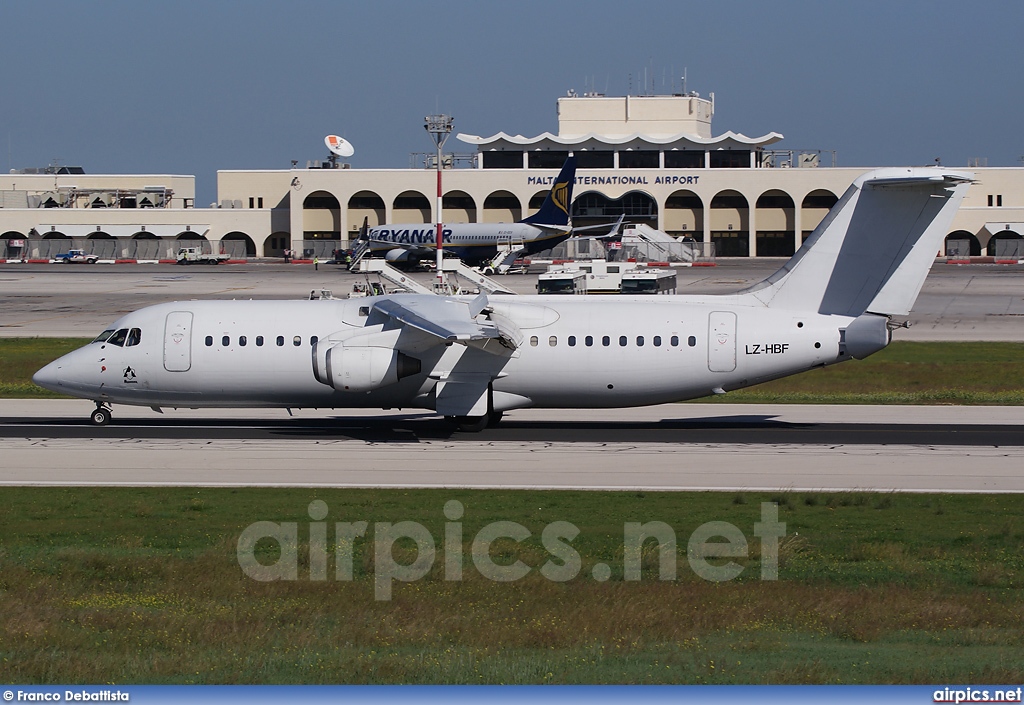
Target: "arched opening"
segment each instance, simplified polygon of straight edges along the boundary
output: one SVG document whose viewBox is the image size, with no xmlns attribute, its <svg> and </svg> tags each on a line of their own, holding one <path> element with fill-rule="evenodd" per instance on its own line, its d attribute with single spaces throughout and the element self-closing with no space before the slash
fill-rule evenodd
<svg viewBox="0 0 1024 705">
<path fill-rule="evenodd" d="M 755 204 L 756 216 L 755 252 L 757 256 L 791 257 L 795 251 L 795 208 L 793 198 L 782 190 L 772 189 L 759 196 Z"/>
<path fill-rule="evenodd" d="M 21 233 L 13 230 L 4 232 L 0 237 L 0 258 L 5 259 L 20 259 L 26 254 L 26 247 L 25 236 Z"/>
<path fill-rule="evenodd" d="M 48 232 L 43 233 L 40 239 L 26 243 L 29 247 L 28 257 L 49 260 L 53 259 L 57 255 L 75 246 L 70 237 L 63 233 L 58 231 L 53 230 Z"/>
<path fill-rule="evenodd" d="M 549 192 L 545 190 L 543 191 L 539 191 L 530 197 L 528 204 L 528 211 L 529 215 L 532 215 L 539 211 L 543 204 Z"/>
<path fill-rule="evenodd" d="M 823 189 L 817 189 L 807 194 L 803 199 L 801 205 L 801 243 L 807 238 L 820 223 L 831 209 L 838 201 L 838 197 L 830 191 Z"/>
<path fill-rule="evenodd" d="M 444 223 L 477 223 L 477 208 L 474 199 L 464 191 L 450 191 L 444 195 L 442 200 L 443 218 Z"/>
<path fill-rule="evenodd" d="M 150 232 L 141 231 L 133 234 L 125 249 L 127 257 L 138 260 L 156 260 L 173 257 L 173 253 L 158 236 Z"/>
<path fill-rule="evenodd" d="M 291 239 L 289 233 L 285 232 L 275 232 L 265 239 L 263 245 L 263 257 L 283 257 L 285 249 L 290 248 Z"/>
<path fill-rule="evenodd" d="M 1012 230 L 1004 230 L 993 235 L 990 239 L 987 246 L 987 254 L 994 257 L 998 260 L 1017 260 L 1024 259 L 1024 237 Z"/>
<path fill-rule="evenodd" d="M 86 239 L 87 241 L 83 248 L 90 254 L 96 255 L 102 259 L 115 259 L 118 255 L 119 248 L 117 239 L 105 232 L 97 231 L 89 234 Z"/>
<path fill-rule="evenodd" d="M 238 231 L 234 231 L 224 235 L 221 239 L 220 248 L 222 253 L 228 255 L 232 259 L 243 259 L 252 257 L 256 257 L 256 247 L 254 241 L 245 233 Z"/>
<path fill-rule="evenodd" d="M 428 224 L 431 220 L 431 203 L 425 195 L 416 191 L 405 191 L 394 199 L 392 207 L 392 222 L 403 224 Z"/>
<path fill-rule="evenodd" d="M 749 205 L 747 199 L 736 190 L 724 190 L 715 195 L 710 204 L 710 220 L 711 240 L 714 245 L 716 257 L 749 257 Z"/>
<path fill-rule="evenodd" d="M 669 195 L 665 202 L 665 210 L 663 220 L 663 228 L 666 233 L 679 237 L 688 237 L 698 241 L 703 241 L 704 215 L 704 206 L 702 201 L 696 193 L 688 190 L 680 190 Z"/>
<path fill-rule="evenodd" d="M 198 248 L 204 253 L 212 253 L 211 245 L 205 235 L 190 231 L 186 231 L 178 234 L 176 238 L 177 242 L 171 253 L 172 256 L 176 256 L 179 249 L 191 247 Z"/>
<path fill-rule="evenodd" d="M 522 208 L 518 197 L 507 191 L 502 190 L 491 193 L 484 200 L 483 222 L 492 223 L 511 223 L 522 219 Z"/>
<path fill-rule="evenodd" d="M 631 191 L 616 199 L 611 199 L 601 193 L 589 192 L 580 195 L 573 201 L 571 212 L 574 226 L 579 227 L 593 225 L 613 224 L 620 216 L 624 216 L 624 222 L 631 224 L 644 224 L 657 228 L 658 206 L 654 198 L 644 192 Z"/>
<path fill-rule="evenodd" d="M 310 239 L 318 237 L 340 237 L 341 207 L 337 198 L 327 191 L 319 190 L 311 193 L 303 200 L 303 239 Z"/>
<path fill-rule="evenodd" d="M 968 231 L 962 230 L 951 232 L 945 239 L 945 246 L 944 248 L 945 256 L 952 258 L 964 258 L 981 255 L 981 247 L 980 242 L 976 236 Z"/>
</svg>

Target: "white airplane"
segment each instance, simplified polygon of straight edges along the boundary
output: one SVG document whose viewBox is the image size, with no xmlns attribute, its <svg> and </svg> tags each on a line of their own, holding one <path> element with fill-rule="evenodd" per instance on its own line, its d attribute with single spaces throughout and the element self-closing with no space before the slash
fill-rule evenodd
<svg viewBox="0 0 1024 705">
<path fill-rule="evenodd" d="M 570 408 L 625 407 L 681 401 L 725 392 L 853 358 L 860 359 L 886 347 L 891 338 L 891 317 L 909 314 L 973 174 L 927 167 L 877 170 L 858 178 L 790 261 L 763 282 L 736 294 L 645 297 L 488 296 L 464 297 L 398 294 L 348 300 L 190 301 L 154 305 L 121 317 L 91 343 L 41 368 L 32 379 L 42 387 L 96 402 L 92 422 L 101 426 L 111 419 L 111 403 L 154 407 L 421 408 L 453 419 L 465 430 L 479 430 L 498 421 L 504 411 L 528 407 Z"/>
<path fill-rule="evenodd" d="M 551 248 L 570 237 L 572 231 L 569 212 L 575 178 L 576 164 L 575 156 L 569 155 L 555 179 L 538 213 L 514 223 L 462 223 L 444 224 L 442 244 L 445 251 L 456 256 L 471 266 L 484 265 L 496 258 L 501 247 L 514 248 L 516 254 L 530 255 Z M 359 239 L 367 244 L 371 254 L 382 254 L 388 262 L 399 264 L 417 264 L 420 260 L 434 257 L 436 252 L 436 224 L 384 224 L 370 228 L 365 227 Z"/>
</svg>

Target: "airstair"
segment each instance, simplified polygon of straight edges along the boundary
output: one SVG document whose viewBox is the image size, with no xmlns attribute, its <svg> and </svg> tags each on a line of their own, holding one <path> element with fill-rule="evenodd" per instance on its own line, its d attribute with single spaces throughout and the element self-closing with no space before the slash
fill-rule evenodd
<svg viewBox="0 0 1024 705">
<path fill-rule="evenodd" d="M 439 294 L 448 295 L 470 293 L 467 287 L 463 287 L 451 277 L 447 277 L 443 283 L 430 288 L 417 281 L 408 274 L 397 269 L 383 260 L 371 259 L 367 258 L 360 261 L 358 271 L 367 275 L 375 274 L 404 292 L 420 294 Z M 514 295 L 515 292 L 466 265 L 456 258 L 447 258 L 443 261 L 442 270 L 444 274 L 456 274 L 456 278 L 464 279 L 480 290 L 492 294 Z M 371 293 L 377 290 L 369 285 L 364 291 Z"/>
<path fill-rule="evenodd" d="M 360 264 L 365 256 L 370 252 L 370 241 L 367 239 L 359 239 L 353 248 L 352 253 L 352 259 L 349 265 L 349 271 L 364 271 L 360 268 Z"/>
<path fill-rule="evenodd" d="M 430 294 L 434 293 L 431 289 L 419 283 L 406 273 L 399 270 L 389 264 L 384 260 L 364 259 L 361 255 L 357 264 L 357 260 L 353 256 L 353 267 L 357 266 L 359 272 L 367 275 L 376 274 L 382 279 L 390 283 L 400 289 L 409 293 L 424 294 Z M 367 287 L 370 292 L 376 291 L 375 287 Z M 362 243 L 368 245 L 368 241 L 359 241 Z"/>
<path fill-rule="evenodd" d="M 526 249 L 524 239 L 520 236 L 507 236 L 499 239 L 497 245 L 497 253 L 485 266 L 481 268 L 485 274 L 504 274 L 508 273 L 516 259 Z"/>
<path fill-rule="evenodd" d="M 700 244 L 681 241 L 661 231 L 644 224 L 639 224 L 628 227 L 623 231 L 622 242 L 623 251 L 622 256 L 639 260 L 675 262 L 693 262 L 699 255 L 698 250 Z"/>
<path fill-rule="evenodd" d="M 482 291 L 492 294 L 516 295 L 515 292 L 477 270 L 466 265 L 461 260 L 454 258 L 445 258 L 442 263 L 442 271 L 446 273 L 454 273 L 459 277 L 471 282 Z"/>
</svg>

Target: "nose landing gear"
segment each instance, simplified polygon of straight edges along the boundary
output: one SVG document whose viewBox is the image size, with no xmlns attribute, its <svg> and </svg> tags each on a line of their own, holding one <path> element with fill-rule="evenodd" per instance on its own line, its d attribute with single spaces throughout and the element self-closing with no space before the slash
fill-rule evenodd
<svg viewBox="0 0 1024 705">
<path fill-rule="evenodd" d="M 105 403 L 101 402 L 97 402 L 97 406 L 90 416 L 90 422 L 96 426 L 103 426 L 109 423 L 112 417 L 112 413 L 110 407 Z"/>
</svg>

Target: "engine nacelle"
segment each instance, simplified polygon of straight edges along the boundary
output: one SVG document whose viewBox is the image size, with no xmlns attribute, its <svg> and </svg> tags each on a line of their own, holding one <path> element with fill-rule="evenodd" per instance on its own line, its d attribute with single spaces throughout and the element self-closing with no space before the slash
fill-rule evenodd
<svg viewBox="0 0 1024 705">
<path fill-rule="evenodd" d="M 392 348 L 376 346 L 348 346 L 339 343 L 326 351 L 325 362 L 326 381 L 336 390 L 346 392 L 366 392 L 396 383 L 403 378 L 417 374 L 422 370 L 420 360 L 406 355 Z"/>
<path fill-rule="evenodd" d="M 401 248 L 389 249 L 385 254 L 385 260 L 390 263 L 405 263 L 409 261 L 410 255 L 409 251 Z"/>
</svg>

